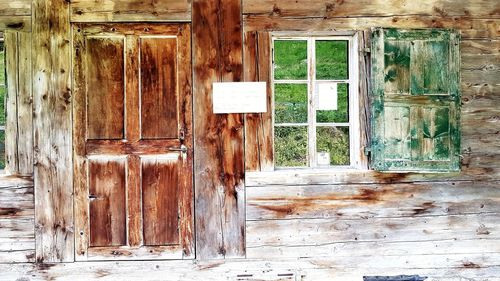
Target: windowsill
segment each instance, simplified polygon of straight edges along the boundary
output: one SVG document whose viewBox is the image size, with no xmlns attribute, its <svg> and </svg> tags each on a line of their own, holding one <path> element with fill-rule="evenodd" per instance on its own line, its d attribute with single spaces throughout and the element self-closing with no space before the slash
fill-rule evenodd
<svg viewBox="0 0 500 281">
<path fill-rule="evenodd" d="M 258 186 L 279 185 L 283 186 L 290 185 L 321 185 L 352 184 L 400 183 L 426 181 L 442 181 L 450 179 L 456 179 L 460 172 L 444 173 L 395 173 L 381 172 L 365 169 L 359 169 L 350 167 L 346 168 L 336 168 L 309 168 L 287 169 L 279 169 L 272 171 L 245 172 L 245 185 L 249 187 L 252 186 Z"/>
</svg>

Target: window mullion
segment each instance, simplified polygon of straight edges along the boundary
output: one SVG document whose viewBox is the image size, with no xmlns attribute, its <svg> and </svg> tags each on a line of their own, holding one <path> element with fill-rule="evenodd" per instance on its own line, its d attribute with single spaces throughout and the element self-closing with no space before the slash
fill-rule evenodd
<svg viewBox="0 0 500 281">
<path fill-rule="evenodd" d="M 308 121 L 309 127 L 308 131 L 309 141 L 309 167 L 317 167 L 316 138 L 316 109 L 315 93 L 316 89 L 315 83 L 316 69 L 315 65 L 316 61 L 315 54 L 315 38 L 308 38 L 308 79 L 309 83 L 308 98 Z"/>
</svg>

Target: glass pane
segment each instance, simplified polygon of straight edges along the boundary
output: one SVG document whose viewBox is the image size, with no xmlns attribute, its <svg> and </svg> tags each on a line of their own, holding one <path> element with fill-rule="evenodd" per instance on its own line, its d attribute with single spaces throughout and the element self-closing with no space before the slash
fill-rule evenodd
<svg viewBox="0 0 500 281">
<path fill-rule="evenodd" d="M 317 40 L 316 43 L 316 78 L 326 80 L 333 80 L 348 79 L 348 41 L 339 41 L 327 40 L 321 41 Z"/>
<path fill-rule="evenodd" d="M 306 84 L 275 84 L 275 123 L 307 123 L 307 92 L 308 88 Z"/>
<path fill-rule="evenodd" d="M 276 166 L 279 167 L 296 167 L 307 166 L 307 151 L 308 147 L 307 136 L 307 127 L 274 127 L 275 152 Z"/>
<path fill-rule="evenodd" d="M 319 123 L 330 123 L 349 122 L 349 103 L 348 84 L 344 83 L 340 84 L 337 84 L 337 110 L 317 110 L 316 117 L 316 121 Z"/>
<path fill-rule="evenodd" d="M 301 40 L 276 40 L 274 43 L 274 78 L 278 80 L 307 80 L 307 41 Z"/>
<path fill-rule="evenodd" d="M 317 127 L 317 153 L 329 153 L 330 165 L 350 165 L 350 156 L 349 127 Z"/>
</svg>

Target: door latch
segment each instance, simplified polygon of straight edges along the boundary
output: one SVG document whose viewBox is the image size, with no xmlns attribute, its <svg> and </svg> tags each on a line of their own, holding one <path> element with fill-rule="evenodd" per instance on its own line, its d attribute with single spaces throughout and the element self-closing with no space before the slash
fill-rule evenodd
<svg viewBox="0 0 500 281">
<path fill-rule="evenodd" d="M 188 150 L 186 146 L 185 145 L 181 145 L 179 148 L 168 148 L 169 151 L 178 151 L 183 153 L 187 153 Z"/>
</svg>

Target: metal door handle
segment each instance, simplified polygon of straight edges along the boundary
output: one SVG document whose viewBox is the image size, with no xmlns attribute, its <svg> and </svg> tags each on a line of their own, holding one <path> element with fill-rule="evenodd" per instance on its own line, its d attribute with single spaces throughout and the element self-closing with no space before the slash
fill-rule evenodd
<svg viewBox="0 0 500 281">
<path fill-rule="evenodd" d="M 180 148 L 168 148 L 169 151 L 178 151 L 183 153 L 187 153 L 188 150 L 186 146 L 185 145 L 181 145 Z"/>
</svg>

